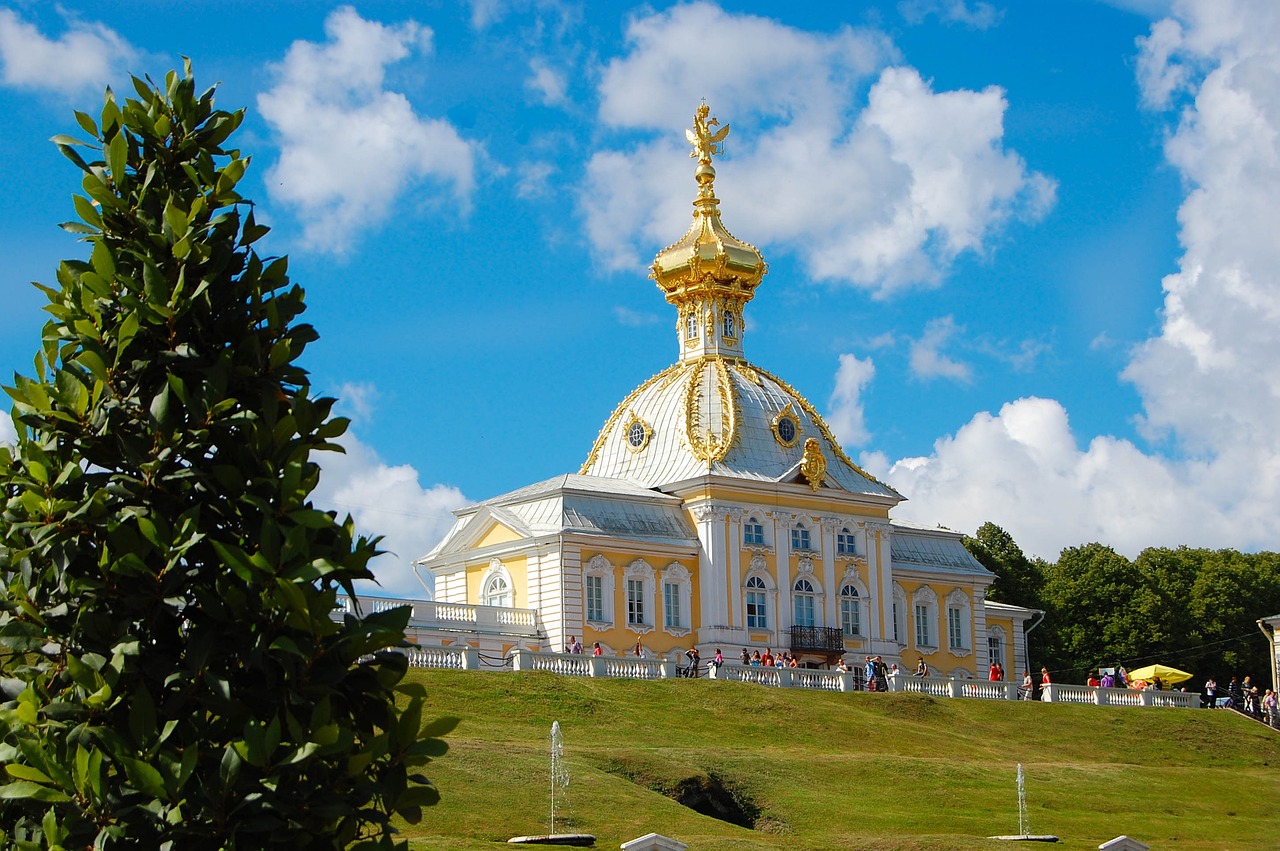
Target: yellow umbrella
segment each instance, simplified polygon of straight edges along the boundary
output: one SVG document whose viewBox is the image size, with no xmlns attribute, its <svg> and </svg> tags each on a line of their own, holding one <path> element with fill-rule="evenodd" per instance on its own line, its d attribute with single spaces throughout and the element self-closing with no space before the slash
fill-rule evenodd
<svg viewBox="0 0 1280 851">
<path fill-rule="evenodd" d="M 1154 664 L 1126 672 L 1130 683 L 1141 680 L 1150 682 L 1157 677 L 1166 685 L 1176 684 L 1192 679 L 1193 675 L 1178 669 L 1158 664 Z"/>
</svg>

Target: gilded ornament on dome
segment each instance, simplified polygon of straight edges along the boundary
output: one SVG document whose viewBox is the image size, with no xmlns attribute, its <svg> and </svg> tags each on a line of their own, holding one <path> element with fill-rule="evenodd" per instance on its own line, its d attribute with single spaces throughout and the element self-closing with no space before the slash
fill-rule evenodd
<svg viewBox="0 0 1280 851">
<path fill-rule="evenodd" d="M 826 462 L 817 439 L 811 437 L 806 440 L 802 459 L 800 465 L 800 471 L 806 478 L 812 490 L 817 491 L 821 486 L 825 477 L 826 469 Z"/>
<path fill-rule="evenodd" d="M 624 427 L 624 432 L 626 436 L 626 444 L 629 451 L 636 453 L 642 452 L 647 446 L 653 434 L 652 428 L 649 423 L 642 419 L 633 411 L 629 411 L 630 416 Z"/>
<path fill-rule="evenodd" d="M 798 419 L 788 403 L 772 420 L 771 427 L 776 441 L 782 446 L 786 448 L 794 447 L 798 442 L 801 432 Z"/>
</svg>

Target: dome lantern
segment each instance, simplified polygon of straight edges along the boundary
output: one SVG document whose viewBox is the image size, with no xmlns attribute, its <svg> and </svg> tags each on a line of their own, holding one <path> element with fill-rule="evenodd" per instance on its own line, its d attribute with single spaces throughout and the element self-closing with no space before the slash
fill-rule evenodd
<svg viewBox="0 0 1280 851">
<path fill-rule="evenodd" d="M 731 130 L 727 124 L 721 128 L 704 101 L 695 112 L 693 129 L 686 129 L 686 137 L 693 147 L 690 157 L 699 161 L 694 173 L 698 188 L 691 227 L 679 241 L 657 253 L 650 274 L 666 298 L 678 311 L 677 328 L 682 362 L 708 356 L 743 357 L 742 339 L 746 328 L 742 312 L 768 268 L 756 247 L 737 239 L 722 224 L 714 189 L 715 170 L 711 158 L 723 154 L 723 142 Z"/>
</svg>

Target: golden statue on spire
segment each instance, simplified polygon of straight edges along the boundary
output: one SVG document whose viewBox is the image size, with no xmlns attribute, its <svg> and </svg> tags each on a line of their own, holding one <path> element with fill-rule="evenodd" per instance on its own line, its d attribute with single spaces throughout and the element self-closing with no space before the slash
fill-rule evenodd
<svg viewBox="0 0 1280 851">
<path fill-rule="evenodd" d="M 695 111 L 694 129 L 686 129 L 686 136 L 694 149 L 689 156 L 699 160 L 700 164 L 710 164 L 713 155 L 723 155 L 723 141 L 730 133 L 730 124 L 714 132 L 712 128 L 720 126 L 718 119 L 713 117 L 708 120 L 709 108 L 704 100 Z"/>
</svg>

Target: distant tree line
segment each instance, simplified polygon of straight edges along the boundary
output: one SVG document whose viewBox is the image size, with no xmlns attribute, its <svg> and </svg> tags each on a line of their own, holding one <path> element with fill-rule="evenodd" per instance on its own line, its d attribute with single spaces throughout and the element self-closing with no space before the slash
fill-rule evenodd
<svg viewBox="0 0 1280 851">
<path fill-rule="evenodd" d="M 1157 662 L 1194 673 L 1194 687 L 1211 675 L 1224 684 L 1231 675 L 1250 675 L 1269 683 L 1270 656 L 1267 642 L 1257 625 L 1258 618 L 1280 612 L 1280 554 L 1272 552 L 1251 553 L 1183 547 L 1145 549 L 1133 561 L 1098 542 L 1063 549 L 1056 562 L 1027 557 L 1008 532 L 988 521 L 964 541 L 971 554 L 998 577 L 988 591 L 988 599 L 1045 611 L 1044 621 L 1030 636 L 1030 663 L 1048 668 L 1061 682 L 1083 682 L 1091 669 L 1121 665 L 1133 668 Z"/>
</svg>

